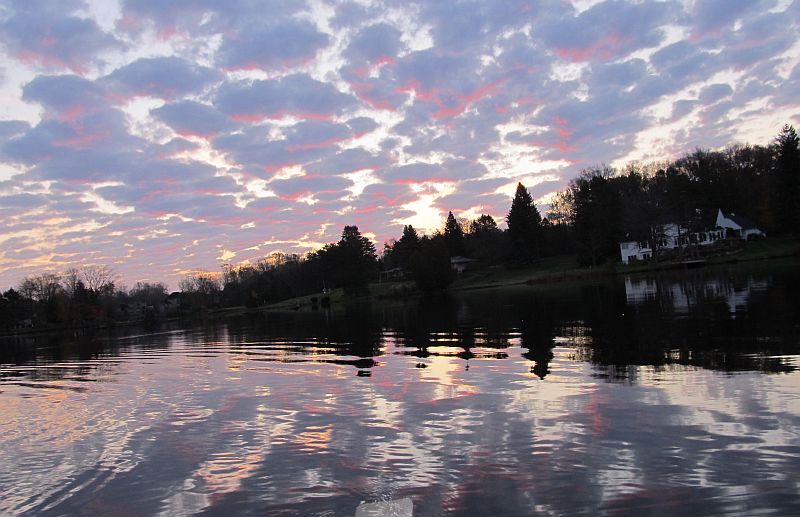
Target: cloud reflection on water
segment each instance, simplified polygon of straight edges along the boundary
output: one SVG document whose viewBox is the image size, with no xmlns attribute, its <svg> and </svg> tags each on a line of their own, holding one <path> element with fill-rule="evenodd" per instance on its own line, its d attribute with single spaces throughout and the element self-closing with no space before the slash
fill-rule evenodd
<svg viewBox="0 0 800 517">
<path fill-rule="evenodd" d="M 639 513 L 657 508 L 669 513 L 718 514 L 800 510 L 800 405 L 797 387 L 797 335 L 769 322 L 798 314 L 796 305 L 785 305 L 782 291 L 793 286 L 791 277 L 755 290 L 733 319 L 725 301 L 711 297 L 676 317 L 661 299 L 629 303 L 624 284 L 578 286 L 565 290 L 467 294 L 453 303 L 407 304 L 326 314 L 260 315 L 178 332 L 69 344 L 8 352 L 0 367 L 0 448 L 7 468 L 0 472 L 0 511 L 41 515 L 114 513 L 123 507 L 134 514 L 352 514 L 359 502 L 410 496 L 419 515 L 446 513 L 454 515 L 605 512 Z M 728 352 L 705 348 L 705 342 L 731 344 Z M 690 333 L 703 323 L 702 340 Z M 666 321 L 670 331 L 654 333 Z M 368 367 L 371 377 L 355 376 Z"/>
</svg>

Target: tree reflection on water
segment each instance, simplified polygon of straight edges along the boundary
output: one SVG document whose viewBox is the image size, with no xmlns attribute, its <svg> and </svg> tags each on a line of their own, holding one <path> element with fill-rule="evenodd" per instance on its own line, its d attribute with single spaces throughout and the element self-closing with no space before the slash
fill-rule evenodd
<svg viewBox="0 0 800 517">
<path fill-rule="evenodd" d="M 257 312 L 184 327 L 28 337 L 3 341 L 0 353 L 0 450 L 6 469 L 0 473 L 0 513 L 48 515 L 120 513 L 121 505 L 132 514 L 353 514 L 360 502 L 410 497 L 417 514 L 483 515 L 633 513 L 743 514 L 773 512 L 797 515 L 800 451 L 797 375 L 800 311 L 796 268 L 764 272 L 732 268 L 552 286 L 478 290 L 420 299 L 342 305 L 319 311 Z"/>
</svg>

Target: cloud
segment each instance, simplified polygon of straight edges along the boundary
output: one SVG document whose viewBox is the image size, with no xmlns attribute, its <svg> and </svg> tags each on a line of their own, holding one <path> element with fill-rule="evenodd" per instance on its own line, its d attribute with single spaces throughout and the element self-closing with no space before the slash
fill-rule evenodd
<svg viewBox="0 0 800 517">
<path fill-rule="evenodd" d="M 300 0 L 289 2 L 281 0 L 264 0 L 254 3 L 250 0 L 173 0 L 167 3 L 156 0 L 122 0 L 122 17 L 117 24 L 119 29 L 130 34 L 140 34 L 145 28 L 152 27 L 163 39 L 179 33 L 208 35 L 223 32 L 247 20 L 254 24 L 256 20 L 266 22 L 274 22 L 278 19 L 292 15 L 306 8 L 306 2 Z"/>
<path fill-rule="evenodd" d="M 398 29 L 385 23 L 378 23 L 364 28 L 353 37 L 344 53 L 350 63 L 357 67 L 381 63 L 393 62 L 402 48 L 401 33 Z"/>
<path fill-rule="evenodd" d="M 329 43 L 330 39 L 326 34 L 319 32 L 311 22 L 289 19 L 267 24 L 262 20 L 247 24 L 233 34 L 225 37 L 217 55 L 217 61 L 220 66 L 230 70 L 247 69 L 283 69 L 309 61 L 323 48 Z"/>
<path fill-rule="evenodd" d="M 46 109 L 45 116 L 49 117 L 56 114 L 69 120 L 73 120 L 89 112 L 102 107 L 105 91 L 94 82 L 76 75 L 39 75 L 24 86 L 22 98 L 27 101 L 40 103 Z"/>
<path fill-rule="evenodd" d="M 713 84 L 706 87 L 700 92 L 698 99 L 700 102 L 707 105 L 716 103 L 722 99 L 730 97 L 733 93 L 733 90 L 729 84 L 721 83 Z"/>
<path fill-rule="evenodd" d="M 693 11 L 688 14 L 693 23 L 692 38 L 696 40 L 708 36 L 718 36 L 722 29 L 731 27 L 735 21 L 745 14 L 748 10 L 764 9 L 764 2 L 749 0 L 705 0 L 701 2 L 695 2 Z"/>
<path fill-rule="evenodd" d="M 233 161 L 250 174 L 263 175 L 264 172 L 271 174 L 289 166 L 307 163 L 335 153 L 335 148 L 326 146 L 318 142 L 305 141 L 301 136 L 306 130 L 311 134 L 317 133 L 318 138 L 326 130 L 320 127 L 313 128 L 302 122 L 301 127 L 288 130 L 291 137 L 278 139 L 270 138 L 270 129 L 265 126 L 255 126 L 235 133 L 223 135 L 216 138 L 214 144 L 216 149 L 227 154 Z"/>
<path fill-rule="evenodd" d="M 358 136 L 366 134 L 376 129 L 381 125 L 372 118 L 362 116 L 350 119 L 345 122 L 350 127 L 354 134 Z"/>
<path fill-rule="evenodd" d="M 141 58 L 112 72 L 106 78 L 110 91 L 124 100 L 132 97 L 143 96 L 150 96 L 165 99 L 172 99 L 200 91 L 217 78 L 218 74 L 210 68 L 197 65 L 178 57 L 158 57 L 156 58 Z"/>
<path fill-rule="evenodd" d="M 478 206 L 484 208 L 487 213 L 492 212 L 496 215 L 504 215 L 510 207 L 510 198 L 506 195 L 494 193 L 497 189 L 510 181 L 505 178 L 494 178 L 492 179 L 460 182 L 451 193 L 438 199 L 436 204 L 443 210 L 452 210 L 459 211 Z M 499 219 L 495 222 L 501 223 Z"/>
<path fill-rule="evenodd" d="M 270 188 L 275 191 L 280 198 L 296 200 L 300 198 L 311 197 L 319 199 L 322 198 L 326 200 L 337 200 L 347 195 L 347 190 L 350 186 L 351 182 L 343 178 L 335 176 L 319 176 L 309 177 L 305 176 L 284 180 L 274 181 L 270 183 Z"/>
<path fill-rule="evenodd" d="M 5 142 L 9 139 L 23 134 L 30 129 L 30 124 L 24 121 L 12 120 L 4 120 L 0 122 L 0 142 Z"/>
<path fill-rule="evenodd" d="M 0 195 L 0 210 L 18 210 L 35 208 L 44 205 L 47 201 L 45 196 L 35 194 L 23 193 L 18 194 L 6 195 Z"/>
<path fill-rule="evenodd" d="M 23 2 L 16 2 L 7 7 L 9 14 L 0 24 L 0 40 L 8 53 L 16 59 L 41 68 L 59 70 L 67 69 L 80 74 L 86 73 L 89 65 L 98 61 L 98 55 L 105 50 L 121 49 L 125 46 L 116 37 L 103 31 L 95 21 L 73 15 L 83 4 L 73 0 L 55 3 L 44 0 L 32 0 Z"/>
<path fill-rule="evenodd" d="M 337 28 L 344 28 L 353 26 L 357 26 L 369 20 L 375 15 L 377 10 L 366 5 L 353 1 L 342 1 L 335 4 L 335 14 L 331 21 L 332 25 Z"/>
<path fill-rule="evenodd" d="M 343 93 L 331 84 L 318 81 L 305 74 L 294 74 L 278 79 L 247 81 L 224 84 L 217 92 L 215 98 L 215 106 L 233 120 L 255 121 L 267 118 L 282 118 L 286 116 L 292 116 L 300 118 L 327 119 L 355 106 L 355 101 L 350 95 Z"/>
<path fill-rule="evenodd" d="M 317 173 L 327 175 L 338 175 L 365 169 L 376 169 L 387 166 L 391 161 L 384 155 L 377 155 L 361 148 L 352 148 L 341 151 L 334 155 L 325 157 L 325 159 L 319 160 L 306 165 L 307 170 Z"/>
<path fill-rule="evenodd" d="M 663 25 L 673 18 L 676 6 L 671 2 L 654 2 L 632 3 L 614 0 L 609 0 L 597 4 L 575 16 L 567 10 L 553 10 L 540 18 L 539 33 L 545 45 L 562 59 L 573 61 L 603 61 L 626 55 L 635 50 L 656 46 L 664 37 Z M 556 16 L 560 12 L 563 16 Z"/>
<path fill-rule="evenodd" d="M 522 0 L 511 0 L 503 2 L 488 2 L 468 0 L 457 2 L 424 2 L 420 4 L 424 19 L 434 20 L 432 33 L 436 47 L 449 50 L 461 51 L 466 47 L 482 44 L 487 40 L 491 42 L 506 30 L 532 18 L 536 10 L 536 6 Z"/>
<path fill-rule="evenodd" d="M 189 100 L 184 100 L 173 103 L 169 103 L 151 111 L 154 116 L 169 126 L 179 134 L 186 136 L 212 136 L 231 127 L 230 120 L 212 106 Z"/>
<path fill-rule="evenodd" d="M 702 77 L 712 75 L 723 64 L 717 56 L 686 40 L 682 40 L 662 48 L 653 54 L 650 59 L 651 64 L 656 67 L 661 75 L 672 83 L 684 84 Z"/>
<path fill-rule="evenodd" d="M 408 184 L 430 182 L 448 182 L 468 180 L 472 178 L 478 178 L 487 172 L 486 168 L 481 164 L 461 159 L 448 159 L 440 163 L 427 163 L 421 162 L 389 167 L 378 172 L 377 176 L 384 181 L 400 184 Z"/>
</svg>

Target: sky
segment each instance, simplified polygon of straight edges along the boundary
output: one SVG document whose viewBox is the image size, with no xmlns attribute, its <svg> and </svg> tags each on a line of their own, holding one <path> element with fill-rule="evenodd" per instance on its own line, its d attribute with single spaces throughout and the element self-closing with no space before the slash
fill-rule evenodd
<svg viewBox="0 0 800 517">
<path fill-rule="evenodd" d="M 161 281 L 174 289 L 186 273 L 256 260 L 273 252 L 304 253 L 338 239 L 344 225 L 354 224 L 380 248 L 409 224 L 429 232 L 442 225 L 448 211 L 468 220 L 486 212 L 502 222 L 518 182 L 525 184 L 541 208 L 585 167 L 675 158 L 698 147 L 715 148 L 734 143 L 769 144 L 784 123 L 800 124 L 800 0 L 531 1 L 259 0 L 0 0 L 0 289 L 15 286 L 27 275 L 102 264 L 116 272 L 118 285 Z"/>
</svg>

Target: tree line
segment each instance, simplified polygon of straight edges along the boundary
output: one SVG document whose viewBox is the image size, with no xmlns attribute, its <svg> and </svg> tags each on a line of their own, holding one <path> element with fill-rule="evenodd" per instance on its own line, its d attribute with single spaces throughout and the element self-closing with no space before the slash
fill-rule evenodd
<svg viewBox="0 0 800 517">
<path fill-rule="evenodd" d="M 89 266 L 80 269 L 70 268 L 62 274 L 47 273 L 25 277 L 16 288 L 9 288 L 0 295 L 0 330 L 49 327 L 75 327 L 106 324 L 110 322 L 134 319 L 146 321 L 164 313 L 168 294 L 167 287 L 161 283 L 137 282 L 133 288 L 127 289 L 116 285 L 114 272 L 106 266 Z"/>
<path fill-rule="evenodd" d="M 698 149 L 671 162 L 640 164 L 632 163 L 619 171 L 604 165 L 583 170 L 553 202 L 549 215 L 551 222 L 568 226 L 570 239 L 580 265 L 595 265 L 619 259 L 619 241 L 628 240 L 646 241 L 654 248 L 658 236 L 652 229 L 673 222 L 694 232 L 713 228 L 718 209 L 746 216 L 772 235 L 797 235 L 800 231 L 800 142 L 794 128 L 786 124 L 770 146 L 733 145 L 718 151 Z"/>
<path fill-rule="evenodd" d="M 180 281 L 180 292 L 170 295 L 173 303 L 167 303 L 167 289 L 163 284 L 139 283 L 131 290 L 116 288 L 110 269 L 99 266 L 69 270 L 62 275 L 44 274 L 25 278 L 16 289 L 10 289 L 0 295 L 0 328 L 11 328 L 36 321 L 54 325 L 74 325 L 157 315 L 201 312 L 209 308 L 241 306 L 255 307 L 295 297 L 318 294 L 322 300 L 329 289 L 340 288 L 352 296 L 365 293 L 370 282 L 398 277 L 412 280 L 422 292 L 446 288 L 455 278 L 452 261 L 473 259 L 484 266 L 511 267 L 535 264 L 540 258 L 574 253 L 579 265 L 592 266 L 618 260 L 620 240 L 653 241 L 655 227 L 672 222 L 694 231 L 712 228 L 718 208 L 750 217 L 772 235 L 798 235 L 800 227 L 800 141 L 794 128 L 786 124 L 770 145 L 735 145 L 716 151 L 698 149 L 670 162 L 631 163 L 619 171 L 605 164 L 585 169 L 555 197 L 545 218 L 540 214 L 528 190 L 519 182 L 505 221 L 508 229 L 502 229 L 488 213 L 470 221 L 456 219 L 451 210 L 440 229 L 426 236 L 407 224 L 398 238 L 385 243 L 380 258 L 373 243 L 354 226 L 344 226 L 340 240 L 304 256 L 275 253 L 245 266 L 224 265 L 221 273 L 193 273 Z"/>
</svg>

